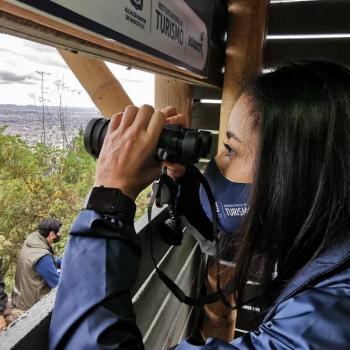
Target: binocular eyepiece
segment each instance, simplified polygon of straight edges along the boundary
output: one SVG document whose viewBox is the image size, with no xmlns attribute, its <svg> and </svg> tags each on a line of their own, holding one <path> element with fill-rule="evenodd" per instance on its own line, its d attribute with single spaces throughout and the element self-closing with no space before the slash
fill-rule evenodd
<svg viewBox="0 0 350 350">
<path fill-rule="evenodd" d="M 207 156 L 211 149 L 212 140 L 211 133 L 207 131 L 195 129 L 184 128 L 179 125 L 173 124 L 175 125 L 166 125 L 163 129 L 159 139 L 155 157 L 159 161 L 165 161 L 181 163 L 189 162 L 194 163 L 198 162 L 200 158 L 204 158 Z M 102 118 L 94 118 L 89 121 L 85 129 L 84 136 L 84 144 L 85 148 L 94 158 L 98 158 L 108 128 L 109 120 Z"/>
</svg>

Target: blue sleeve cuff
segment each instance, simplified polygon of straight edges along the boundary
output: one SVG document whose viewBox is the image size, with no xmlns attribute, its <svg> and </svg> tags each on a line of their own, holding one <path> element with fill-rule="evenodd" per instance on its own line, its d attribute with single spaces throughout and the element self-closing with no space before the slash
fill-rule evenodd
<svg viewBox="0 0 350 350">
<path fill-rule="evenodd" d="M 61 269 L 62 262 L 62 258 L 60 257 L 55 256 L 54 259 L 58 269 Z"/>
<path fill-rule="evenodd" d="M 132 224 L 124 222 L 124 218 L 117 215 L 113 216 L 108 215 L 103 215 L 97 212 L 90 210 L 82 210 L 79 214 L 72 227 L 70 234 L 74 236 L 82 236 L 107 239 L 113 239 L 122 240 L 129 244 L 134 249 L 136 254 L 139 256 L 141 255 L 141 248 L 140 241 L 135 232 Z"/>
</svg>

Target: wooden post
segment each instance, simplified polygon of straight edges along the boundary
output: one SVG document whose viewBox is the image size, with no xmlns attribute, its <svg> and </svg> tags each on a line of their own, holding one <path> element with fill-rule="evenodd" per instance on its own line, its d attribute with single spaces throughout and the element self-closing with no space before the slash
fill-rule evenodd
<svg viewBox="0 0 350 350">
<path fill-rule="evenodd" d="M 169 105 L 177 107 L 177 112 L 186 115 L 191 121 L 191 111 L 192 99 L 191 86 L 187 83 L 174 79 L 156 75 L 155 80 L 155 109 L 158 110 L 163 108 Z"/>
<path fill-rule="evenodd" d="M 220 117 L 219 140 L 219 153 L 226 138 L 226 130 L 230 114 L 241 90 L 242 84 L 251 76 L 261 71 L 262 67 L 262 56 L 266 27 L 266 23 L 268 0 L 228 0 L 229 21 L 224 82 Z M 204 319 L 202 332 L 204 337 L 216 337 L 230 342 L 234 338 L 236 319 L 236 311 L 231 311 L 221 302 L 209 305 L 206 305 L 204 309 Z M 212 292 L 216 290 L 216 271 L 215 264 L 209 264 L 207 280 L 207 292 Z M 222 286 L 234 277 L 234 268 L 222 265 L 220 266 Z M 231 303 L 234 303 L 234 299 L 232 295 L 227 298 Z"/>
<path fill-rule="evenodd" d="M 230 114 L 237 99 L 243 83 L 251 76 L 261 71 L 262 67 L 263 48 L 266 30 L 268 0 L 259 0 L 255 1 L 247 0 L 228 0 L 229 21 L 227 42 L 225 71 L 220 119 L 219 140 L 219 151 L 223 148 L 222 144 L 225 139 L 226 129 Z"/>
<path fill-rule="evenodd" d="M 105 117 L 111 117 L 112 115 L 125 109 L 127 105 L 133 104 L 131 100 L 119 82 L 103 61 L 88 58 L 78 54 L 74 54 L 64 50 L 58 50 L 65 61 L 85 89 L 96 106 Z"/>
<path fill-rule="evenodd" d="M 205 305 L 203 309 L 203 317 L 202 336 L 206 339 L 210 337 L 213 337 L 227 341 L 233 340 L 235 331 L 236 318 L 237 314 L 236 311 L 232 311 L 221 301 L 211 304 Z M 217 273 L 216 264 L 213 259 L 208 259 L 208 270 L 206 282 L 206 290 L 207 294 L 213 293 L 217 291 Z M 223 287 L 230 283 L 234 276 L 235 271 L 233 267 L 221 264 L 219 264 L 220 278 L 220 282 Z M 232 305 L 236 304 L 233 295 L 233 293 L 225 298 Z"/>
</svg>

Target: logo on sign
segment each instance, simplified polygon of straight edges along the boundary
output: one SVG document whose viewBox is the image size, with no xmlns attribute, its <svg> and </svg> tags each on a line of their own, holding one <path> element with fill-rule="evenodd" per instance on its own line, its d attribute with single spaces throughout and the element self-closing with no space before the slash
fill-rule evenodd
<svg viewBox="0 0 350 350">
<path fill-rule="evenodd" d="M 137 10 L 137 11 L 133 9 L 126 6 L 124 9 L 125 13 L 125 19 L 129 22 L 143 30 L 145 30 L 147 22 L 146 18 L 142 16 L 142 12 L 137 12 L 142 11 L 143 7 L 143 0 L 130 0 L 131 5 Z"/>
<path fill-rule="evenodd" d="M 130 0 L 130 2 L 136 10 L 140 10 L 140 12 L 143 8 L 143 0 Z"/>
<path fill-rule="evenodd" d="M 197 40 L 190 35 L 189 34 L 188 41 L 188 46 L 192 48 L 194 50 L 201 54 L 201 58 L 203 55 L 203 45 L 204 37 L 204 33 L 203 31 L 200 35 L 200 39 L 198 40 Z"/>
</svg>

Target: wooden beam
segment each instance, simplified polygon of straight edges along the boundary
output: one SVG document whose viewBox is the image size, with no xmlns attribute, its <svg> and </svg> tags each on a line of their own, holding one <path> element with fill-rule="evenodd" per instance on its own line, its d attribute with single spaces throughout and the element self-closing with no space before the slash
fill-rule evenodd
<svg viewBox="0 0 350 350">
<path fill-rule="evenodd" d="M 294 39 L 272 40 L 267 40 L 264 58 L 264 65 L 267 69 L 275 66 L 279 63 L 283 61 L 297 59 L 323 59 L 335 61 L 350 66 L 350 38 L 330 38 L 326 39 Z"/>
<path fill-rule="evenodd" d="M 226 128 L 231 111 L 237 99 L 243 83 L 251 76 L 261 71 L 262 67 L 262 55 L 266 29 L 266 23 L 268 0 L 253 1 L 247 0 L 229 0 L 229 22 L 224 82 L 220 119 L 219 140 L 219 150 L 223 148 L 222 144 L 225 139 Z"/>
<path fill-rule="evenodd" d="M 215 303 L 206 305 L 203 307 L 204 315 L 202 333 L 204 338 L 213 337 L 227 341 L 231 341 L 234 339 L 236 319 L 236 311 L 232 311 L 221 301 Z M 206 293 L 213 293 L 217 291 L 217 273 L 216 264 L 213 259 L 209 259 L 208 264 L 208 270 L 206 286 Z M 219 269 L 221 286 L 226 286 L 234 278 L 235 269 L 232 267 L 220 264 Z M 227 301 L 233 306 L 235 302 L 233 294 L 232 294 L 226 297 Z"/>
<path fill-rule="evenodd" d="M 347 0 L 319 0 L 318 1 L 292 2 L 271 4 L 269 8 L 269 22 L 268 29 L 269 35 L 315 34 L 329 34 L 350 33 L 350 23 L 349 19 L 350 9 L 350 2 Z"/>
<path fill-rule="evenodd" d="M 177 112 L 186 115 L 189 119 L 189 124 L 191 120 L 191 111 L 192 101 L 191 86 L 187 83 L 177 80 L 157 75 L 156 74 L 155 81 L 155 110 L 161 109 L 167 106 L 174 106 L 177 108 Z"/>
<path fill-rule="evenodd" d="M 59 52 L 69 67 L 83 86 L 96 106 L 105 117 L 110 117 L 116 113 L 124 110 L 127 105 L 133 104 L 131 100 L 118 80 L 117 80 L 104 62 L 82 56 L 78 54 L 74 54 L 64 50 L 59 50 Z"/>
</svg>

